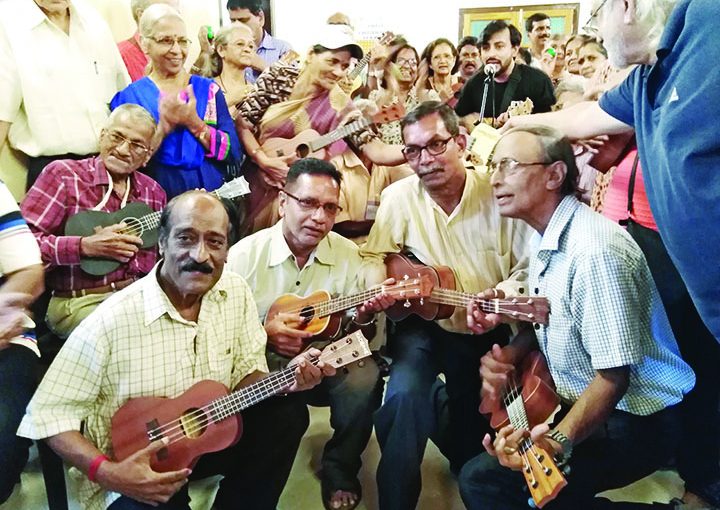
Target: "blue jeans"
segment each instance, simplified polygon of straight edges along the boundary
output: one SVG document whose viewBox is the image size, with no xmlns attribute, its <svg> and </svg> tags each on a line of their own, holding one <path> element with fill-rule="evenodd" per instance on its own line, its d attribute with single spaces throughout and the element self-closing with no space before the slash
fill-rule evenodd
<svg viewBox="0 0 720 510">
<path fill-rule="evenodd" d="M 375 414 L 375 429 L 382 453 L 377 472 L 377 479 L 380 508 L 395 510 L 416 508 L 421 488 L 421 467 L 427 440 L 439 432 L 448 439 L 442 452 L 449 458 L 452 468 L 458 471 L 466 461 L 482 451 L 482 437 L 489 429 L 487 422 L 478 412 L 480 384 L 479 371 L 480 357 L 495 343 L 506 343 L 508 330 L 502 328 L 482 336 L 467 335 L 447 332 L 435 323 L 412 317 L 397 324 L 395 333 L 389 338 L 388 352 L 392 358 L 389 381 L 384 403 Z M 433 390 L 438 373 L 445 374 L 447 397 L 447 431 L 438 431 L 438 419 L 433 403 Z"/>
<path fill-rule="evenodd" d="M 678 405 L 647 416 L 638 416 L 616 410 L 594 435 L 574 447 L 570 463 L 571 471 L 567 478 L 568 484 L 560 492 L 557 498 L 545 506 L 543 510 L 597 510 L 607 508 L 628 509 L 674 508 L 670 505 L 660 504 L 651 505 L 639 503 L 614 503 L 602 498 L 595 498 L 596 493 L 626 485 L 648 475 L 664 465 L 674 453 L 680 438 Z M 528 510 L 528 494 L 523 474 L 501 466 L 495 457 L 484 453 L 467 462 L 460 473 L 459 482 L 461 496 L 468 510 Z"/>
<path fill-rule="evenodd" d="M 361 455 L 367 446 L 373 427 L 373 414 L 380 405 L 382 399 L 383 381 L 379 376 L 379 370 L 373 358 L 368 358 L 338 371 L 337 376 L 324 378 L 318 386 L 301 394 L 309 405 L 318 406 L 330 406 L 330 424 L 334 432 L 332 437 L 325 445 L 322 460 L 322 476 L 323 486 L 329 490 L 341 489 L 356 492 L 360 491 L 357 475 L 361 466 Z"/>
<path fill-rule="evenodd" d="M 28 404 L 37 386 L 36 369 L 38 358 L 31 350 L 23 346 L 11 344 L 7 348 L 0 350 L 0 457 L 2 464 L 0 471 L 0 504 L 6 501 L 12 493 L 15 485 L 20 479 L 20 475 L 27 461 L 29 448 L 31 441 L 17 436 L 16 432 Z"/>
</svg>

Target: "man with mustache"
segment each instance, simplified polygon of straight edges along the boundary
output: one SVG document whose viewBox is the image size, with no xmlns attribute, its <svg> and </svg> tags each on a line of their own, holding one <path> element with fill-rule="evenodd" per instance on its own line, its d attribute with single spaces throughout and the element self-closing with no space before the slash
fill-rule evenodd
<svg viewBox="0 0 720 510">
<path fill-rule="evenodd" d="M 243 276 L 250 285 L 268 336 L 267 358 L 271 368 L 285 366 L 291 358 L 305 349 L 313 334 L 301 327 L 302 319 L 298 313 L 282 313 L 268 320 L 267 311 L 280 295 L 288 293 L 304 296 L 322 289 L 334 296 L 345 296 L 365 289 L 360 273 L 362 261 L 355 243 L 331 231 L 340 208 L 339 204 L 342 176 L 331 163 L 312 158 L 298 160 L 289 169 L 286 186 L 280 193 L 280 221 L 275 225 L 244 238 L 230 249 L 228 268 Z M 336 377 L 326 380 L 313 391 L 297 396 L 303 398 L 303 409 L 298 409 L 299 416 L 308 416 L 304 403 L 312 405 L 330 405 L 331 422 L 334 432 L 323 453 L 321 479 L 324 508 L 350 510 L 360 503 L 361 489 L 357 476 L 361 463 L 360 457 L 366 446 L 372 430 L 372 414 L 380 404 L 383 387 L 377 364 L 372 360 L 364 360 L 350 366 Z M 382 295 L 371 299 L 356 309 L 352 319 L 344 326 L 347 332 L 362 329 L 366 337 L 372 338 L 375 331 L 375 313 L 393 304 L 395 299 Z M 319 347 L 327 343 L 327 339 L 317 338 L 313 344 Z"/>
<path fill-rule="evenodd" d="M 234 446 L 202 456 L 192 469 L 156 473 L 149 462 L 167 443 L 158 440 L 123 460 L 111 459 L 111 418 L 124 403 L 139 396 L 176 397 L 201 380 L 214 380 L 232 389 L 244 387 L 268 375 L 265 357 L 266 334 L 259 322 L 250 287 L 239 275 L 225 270 L 230 230 L 229 217 L 220 199 L 197 189 L 175 197 L 161 215 L 159 230 L 160 261 L 146 277 L 108 299 L 75 330 L 53 362 L 31 402 L 17 433 L 24 437 L 43 439 L 67 462 L 82 473 L 77 500 L 88 510 L 135 510 L 152 506 L 164 510 L 188 508 L 187 480 L 223 474 L 213 508 L 275 509 L 308 421 L 286 419 L 292 408 L 292 399 L 280 397 L 267 399 L 243 411 L 243 436 Z M 312 388 L 325 375 L 334 375 L 335 369 L 320 362 L 315 366 L 309 361 L 321 353 L 312 349 L 295 358 L 294 378 L 283 391 L 292 392 Z"/>
<path fill-rule="evenodd" d="M 481 62 L 480 55 L 480 51 L 477 38 L 473 36 L 468 36 L 459 41 L 457 48 L 458 52 L 459 65 L 458 72 L 458 76 L 463 83 L 470 79 L 479 68 Z"/>
<path fill-rule="evenodd" d="M 526 32 L 530 41 L 529 50 L 533 58 L 531 65 L 540 69 L 540 64 L 542 61 L 542 54 L 546 49 L 551 36 L 551 21 L 549 16 L 544 13 L 534 13 L 526 19 L 525 24 Z"/>
<path fill-rule="evenodd" d="M 492 119 L 494 126 L 501 126 L 509 118 L 506 112 L 512 101 L 532 100 L 534 113 L 550 111 L 555 101 L 552 82 L 545 73 L 533 67 L 516 64 L 515 59 L 519 50 L 522 36 L 516 27 L 501 20 L 490 22 L 483 31 L 481 39 L 481 56 L 483 67 L 493 66 L 496 72 L 490 77 L 483 72 L 477 73 L 465 84 L 455 109 L 456 113 L 463 118 L 463 124 L 471 131 L 475 124 L 484 118 Z M 484 112 L 481 112 L 484 89 L 489 82 L 488 91 Z"/>
<path fill-rule="evenodd" d="M 43 262 L 46 267 L 46 286 L 52 293 L 48 307 L 46 324 L 59 337 L 66 338 L 85 317 L 114 292 L 127 286 L 150 271 L 156 261 L 156 248 L 142 249 L 142 240 L 134 233 L 122 232 L 126 225 L 121 223 L 97 229 L 94 234 L 84 237 L 64 235 L 66 221 L 79 212 L 89 210 L 115 212 L 131 202 L 142 202 L 158 212 L 166 205 L 166 195 L 158 183 L 137 170 L 146 164 L 152 154 L 151 145 L 156 126 L 153 116 L 140 106 L 127 104 L 112 112 L 100 134 L 100 156 L 80 160 L 60 160 L 47 165 L 21 203 L 21 210 L 41 249 Z M 79 264 L 84 256 L 115 260 L 122 263 L 118 269 L 103 276 L 96 276 L 84 272 Z"/>
<path fill-rule="evenodd" d="M 464 169 L 465 136 L 460 136 L 457 116 L 447 104 L 428 100 L 408 114 L 402 122 L 405 155 L 415 174 L 392 184 L 384 190 L 374 225 L 360 253 L 367 258 L 366 271 L 371 282 L 381 282 L 385 277 L 384 257 L 390 253 L 409 252 L 424 264 L 449 266 L 453 270 L 457 290 L 475 293 L 487 290 L 486 297 L 500 297 L 526 294 L 526 244 L 527 226 L 514 220 L 502 219 L 493 200 L 489 178 L 486 174 Z M 375 429 L 382 453 L 377 472 L 380 509 L 407 510 L 415 508 L 421 491 L 420 467 L 428 438 L 447 437 L 447 441 L 438 443 L 449 460 L 451 469 L 457 473 L 465 462 L 482 450 L 481 438 L 488 425 L 478 412 L 480 383 L 477 376 L 480 359 L 493 342 L 507 342 L 508 334 L 504 327 L 490 332 L 479 340 L 468 333 L 465 308 L 457 308 L 450 318 L 433 322 L 411 317 L 399 322 L 388 340 L 388 352 L 393 360 L 383 406 L 375 413 Z M 434 394 L 447 394 L 447 405 L 448 427 L 440 427 L 432 404 L 433 386 L 440 371 L 445 375 L 446 387 Z"/>
</svg>

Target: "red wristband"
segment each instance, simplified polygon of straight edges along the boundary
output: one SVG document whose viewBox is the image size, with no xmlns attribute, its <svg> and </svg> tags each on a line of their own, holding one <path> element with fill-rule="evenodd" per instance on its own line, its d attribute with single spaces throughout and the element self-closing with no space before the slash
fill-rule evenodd
<svg viewBox="0 0 720 510">
<path fill-rule="evenodd" d="M 102 463 L 110 459 L 106 456 L 101 454 L 94 458 L 90 464 L 87 475 L 88 479 L 92 482 L 96 482 L 96 475 L 99 468 Z"/>
</svg>

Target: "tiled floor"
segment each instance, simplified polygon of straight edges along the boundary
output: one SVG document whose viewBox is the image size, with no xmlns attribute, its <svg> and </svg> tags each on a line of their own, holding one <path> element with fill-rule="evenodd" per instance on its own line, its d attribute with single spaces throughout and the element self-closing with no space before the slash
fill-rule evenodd
<svg viewBox="0 0 720 510">
<path fill-rule="evenodd" d="M 283 494 L 280 504 L 280 510 L 322 510 L 319 479 L 314 474 L 318 470 L 322 446 L 329 437 L 328 408 L 311 408 L 311 425 L 304 439 L 294 465 L 289 482 Z M 460 510 L 464 508 L 457 491 L 457 485 L 449 471 L 447 462 L 433 445 L 429 443 L 423 465 L 423 489 L 418 509 L 423 510 Z M 683 490 L 682 482 L 674 472 L 664 471 L 655 474 L 621 491 L 613 491 L 612 498 L 633 501 L 667 501 L 673 497 L 681 497 Z M 44 510 L 48 507 L 38 460 L 35 454 L 23 475 L 22 483 L 7 503 L 0 506 L 0 510 Z M 379 454 L 379 448 L 374 435 L 363 457 L 364 463 L 361 476 L 365 498 L 358 508 L 362 510 L 377 510 L 377 497 L 374 476 Z M 209 500 L 214 494 L 215 485 L 213 479 L 194 484 L 191 488 L 194 510 L 210 510 Z M 70 508 L 75 510 L 80 508 L 77 500 L 71 499 Z"/>
</svg>

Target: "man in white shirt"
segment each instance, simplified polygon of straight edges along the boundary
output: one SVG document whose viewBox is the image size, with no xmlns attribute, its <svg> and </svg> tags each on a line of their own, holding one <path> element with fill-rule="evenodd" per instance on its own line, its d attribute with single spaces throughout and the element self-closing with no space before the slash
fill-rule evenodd
<svg viewBox="0 0 720 510">
<path fill-rule="evenodd" d="M 0 97 L 0 150 L 8 139 L 11 146 L 29 156 L 28 171 L 28 187 L 51 160 L 72 158 L 80 159 L 98 152 L 99 134 L 109 113 L 108 104 L 116 92 L 124 88 L 129 82 L 129 77 L 107 24 L 84 0 L 6 0 L 0 3 L 0 80 L 3 84 L 3 93 Z"/>
</svg>

